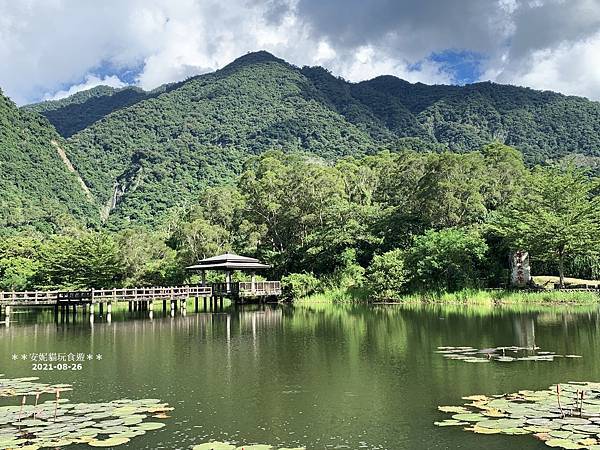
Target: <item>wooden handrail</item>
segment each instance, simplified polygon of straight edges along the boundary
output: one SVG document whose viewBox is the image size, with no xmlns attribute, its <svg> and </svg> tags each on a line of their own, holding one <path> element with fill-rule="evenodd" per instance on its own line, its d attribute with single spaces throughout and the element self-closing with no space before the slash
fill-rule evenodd
<svg viewBox="0 0 600 450">
<path fill-rule="evenodd" d="M 0 291 L 0 303 L 10 303 L 35 304 L 77 301 L 101 302 L 110 300 L 115 301 L 124 301 L 140 299 L 176 298 L 199 296 L 208 296 L 212 295 L 212 290 L 211 286 L 194 286 L 148 287 L 119 288 L 105 289 L 97 289 L 74 291 Z"/>
<path fill-rule="evenodd" d="M 146 301 L 151 300 L 184 299 L 194 297 L 219 295 L 228 296 L 268 296 L 281 294 L 281 283 L 277 281 L 257 281 L 251 282 L 215 283 L 207 285 L 161 286 L 149 287 L 134 287 L 70 291 L 64 290 L 40 291 L 0 291 L 0 304 L 23 305 L 42 305 L 77 302 L 82 303 L 98 303 L 116 301 Z"/>
</svg>

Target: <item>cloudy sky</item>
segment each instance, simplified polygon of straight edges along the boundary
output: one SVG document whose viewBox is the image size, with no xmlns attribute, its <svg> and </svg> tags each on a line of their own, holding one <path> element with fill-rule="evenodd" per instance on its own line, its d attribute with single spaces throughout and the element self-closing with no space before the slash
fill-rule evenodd
<svg viewBox="0 0 600 450">
<path fill-rule="evenodd" d="M 392 74 L 412 82 L 437 83 L 464 83 L 487 80 L 553 90 L 600 100 L 600 0 L 101 0 L 0 0 L 0 88 L 19 104 L 59 97 L 100 84 L 115 86 L 133 84 L 150 89 L 162 84 L 220 68 L 246 52 L 264 49 L 296 65 L 322 65 L 348 80 L 359 81 L 383 74 Z"/>
</svg>

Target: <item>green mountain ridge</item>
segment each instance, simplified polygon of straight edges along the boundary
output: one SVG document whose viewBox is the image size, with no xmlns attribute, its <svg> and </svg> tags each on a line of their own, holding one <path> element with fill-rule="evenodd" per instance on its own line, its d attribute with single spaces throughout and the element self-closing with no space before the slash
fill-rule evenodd
<svg viewBox="0 0 600 450">
<path fill-rule="evenodd" d="M 54 128 L 42 117 L 36 114 L 21 110 L 0 91 L 0 229 L 6 230 L 28 228 L 50 232 L 60 228 L 98 222 L 95 205 L 86 195 L 75 174 L 70 171 L 60 157 L 58 148 L 65 144 Z"/>
<path fill-rule="evenodd" d="M 159 224 L 171 208 L 193 202 L 202 187 L 231 182 L 248 158 L 270 149 L 306 153 L 330 162 L 346 156 L 369 154 L 382 150 L 398 151 L 403 149 L 464 152 L 476 150 L 494 140 L 519 148 L 529 165 L 576 155 L 578 162 L 596 164 L 600 155 L 600 103 L 550 92 L 486 82 L 463 86 L 413 84 L 389 75 L 358 83 L 350 83 L 319 67 L 296 67 L 263 51 L 244 55 L 218 71 L 197 76 L 147 92 L 131 87 L 120 89 L 98 87 L 61 100 L 22 107 L 22 113 L 35 117 L 39 112 L 63 135 L 62 148 L 94 198 L 95 218 L 103 216 L 111 228 L 120 228 L 135 224 Z"/>
</svg>

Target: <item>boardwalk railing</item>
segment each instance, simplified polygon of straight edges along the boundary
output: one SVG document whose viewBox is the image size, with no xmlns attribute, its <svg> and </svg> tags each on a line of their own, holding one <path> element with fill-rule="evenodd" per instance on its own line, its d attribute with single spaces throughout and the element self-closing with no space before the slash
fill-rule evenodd
<svg viewBox="0 0 600 450">
<path fill-rule="evenodd" d="M 94 302 L 119 301 L 130 301 L 164 299 L 185 299 L 193 297 L 203 297 L 212 295 L 212 290 L 210 286 L 176 286 L 174 287 L 157 287 L 135 288 L 105 289 L 92 291 Z"/>
<path fill-rule="evenodd" d="M 240 296 L 272 296 L 281 295 L 281 283 L 278 281 L 258 281 L 254 283 L 248 282 L 240 282 L 238 288 Z"/>
<path fill-rule="evenodd" d="M 249 282 L 214 283 L 212 285 L 213 294 L 216 295 L 244 297 L 250 297 L 273 296 L 281 295 L 281 281 L 257 281 L 253 283 Z"/>
<path fill-rule="evenodd" d="M 249 282 L 233 283 L 214 283 L 210 285 L 173 286 L 169 287 L 147 287 L 103 289 L 95 289 L 75 291 L 20 291 L 0 292 L 0 306 L 39 306 L 73 304 L 93 304 L 100 303 L 163 300 L 185 300 L 191 298 L 220 296 L 237 298 L 244 297 L 253 297 L 276 296 L 281 294 L 281 283 L 277 281 L 258 281 L 254 283 Z"/>
<path fill-rule="evenodd" d="M 49 305 L 56 304 L 59 291 L 12 291 L 10 292 L 0 292 L 0 305 L 16 305 L 20 304 L 37 305 Z"/>
<path fill-rule="evenodd" d="M 185 299 L 193 297 L 207 297 L 212 295 L 212 286 L 174 286 L 169 287 L 122 288 L 108 289 L 96 289 L 76 291 L 18 291 L 0 292 L 0 305 L 19 306 L 40 306 L 71 303 L 77 304 L 88 303 L 139 301 L 178 299 Z"/>
</svg>

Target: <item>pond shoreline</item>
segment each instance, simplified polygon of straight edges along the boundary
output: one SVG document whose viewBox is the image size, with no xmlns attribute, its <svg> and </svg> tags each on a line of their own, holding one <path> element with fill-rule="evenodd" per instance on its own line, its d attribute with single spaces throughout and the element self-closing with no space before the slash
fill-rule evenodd
<svg viewBox="0 0 600 450">
<path fill-rule="evenodd" d="M 468 289 L 450 293 L 446 292 L 423 292 L 408 294 L 399 294 L 397 298 L 385 298 L 381 299 L 371 298 L 363 292 L 350 289 L 335 289 L 293 301 L 297 303 L 330 302 L 339 303 L 359 303 L 383 305 L 392 305 L 412 303 L 431 304 L 452 304 L 475 305 L 487 304 L 502 305 L 529 304 L 553 306 L 562 305 L 587 305 L 600 304 L 600 291 L 575 291 L 571 292 L 559 291 L 526 291 L 504 290 L 472 290 Z"/>
</svg>

